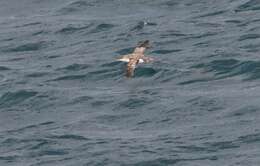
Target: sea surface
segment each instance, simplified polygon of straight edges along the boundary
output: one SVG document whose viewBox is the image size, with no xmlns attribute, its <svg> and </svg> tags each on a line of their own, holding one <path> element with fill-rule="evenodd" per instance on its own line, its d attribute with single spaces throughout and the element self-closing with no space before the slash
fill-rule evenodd
<svg viewBox="0 0 260 166">
<path fill-rule="evenodd" d="M 4 0 L 0 0 L 0 166 L 260 166 L 260 0 L 254 0 Z M 125 78 L 125 63 L 114 61 L 121 55 L 131 53 L 138 42 L 150 39 L 152 46 L 145 54 L 156 59 L 153 63 L 139 65 L 133 78 Z"/>
</svg>

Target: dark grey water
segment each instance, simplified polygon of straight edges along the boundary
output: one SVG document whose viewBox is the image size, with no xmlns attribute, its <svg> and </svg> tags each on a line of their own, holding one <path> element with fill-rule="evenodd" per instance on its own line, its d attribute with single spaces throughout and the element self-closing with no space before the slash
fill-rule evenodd
<svg viewBox="0 0 260 166">
<path fill-rule="evenodd" d="M 0 5 L 0 166 L 101 166 L 105 165 L 150 166 L 164 166 L 169 165 L 184 166 L 258 166 L 260 162 L 260 16 L 260 0 L 158 0 L 154 1 L 146 0 L 12 0 L 5 1 L 1 0 Z M 119 55 L 129 53 L 138 42 L 147 39 L 151 41 L 153 46 L 147 53 L 156 59 L 156 63 L 141 65 L 137 68 L 135 77 L 131 79 L 124 78 L 125 64 L 114 61 Z"/>
</svg>

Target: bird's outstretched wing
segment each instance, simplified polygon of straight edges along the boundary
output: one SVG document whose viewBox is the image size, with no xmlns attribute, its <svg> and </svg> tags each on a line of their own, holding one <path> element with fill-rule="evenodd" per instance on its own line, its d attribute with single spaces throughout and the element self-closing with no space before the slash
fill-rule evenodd
<svg viewBox="0 0 260 166">
<path fill-rule="evenodd" d="M 154 58 L 145 56 L 141 57 L 141 59 L 142 59 L 144 63 L 149 63 L 154 61 Z"/>
<path fill-rule="evenodd" d="M 150 47 L 149 40 L 146 40 L 146 41 L 139 43 L 135 49 L 133 53 L 136 54 L 144 54 L 145 50 Z"/>
<path fill-rule="evenodd" d="M 141 55 L 142 53 L 143 55 L 146 49 L 145 47 L 136 47 L 133 53 L 134 54 L 140 55 L 139 54 Z"/>
<path fill-rule="evenodd" d="M 149 40 L 146 40 L 137 44 L 139 45 L 136 47 L 142 47 L 149 48 L 150 46 Z"/>
<path fill-rule="evenodd" d="M 134 75 L 134 71 L 136 67 L 137 61 L 137 60 L 133 58 L 134 59 L 131 58 L 128 63 L 127 66 L 126 73 L 126 77 L 132 77 Z"/>
<path fill-rule="evenodd" d="M 125 55 L 121 56 L 123 57 L 117 58 L 117 61 L 128 62 L 129 62 L 132 55 L 133 54 L 129 54 Z"/>
</svg>

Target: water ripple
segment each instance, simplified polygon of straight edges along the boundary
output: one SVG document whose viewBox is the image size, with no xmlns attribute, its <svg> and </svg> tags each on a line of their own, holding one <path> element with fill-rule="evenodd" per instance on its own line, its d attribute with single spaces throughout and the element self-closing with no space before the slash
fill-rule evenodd
<svg viewBox="0 0 260 166">
<path fill-rule="evenodd" d="M 136 69 L 135 72 L 135 77 L 151 77 L 155 75 L 158 71 L 153 68 L 149 67 L 140 67 Z"/>
<path fill-rule="evenodd" d="M 120 103 L 119 106 L 120 107 L 126 108 L 129 109 L 136 109 L 140 108 L 139 109 L 146 105 L 147 105 L 153 101 L 148 100 L 150 99 L 144 98 L 131 98 L 127 100 Z"/>
<path fill-rule="evenodd" d="M 7 71 L 12 69 L 9 68 L 4 66 L 0 66 L 0 71 Z"/>
<path fill-rule="evenodd" d="M 256 39 L 260 38 L 260 35 L 258 34 L 245 34 L 247 35 L 243 35 L 237 40 L 241 41 L 245 40 Z"/>
<path fill-rule="evenodd" d="M 179 52 L 183 50 L 181 49 L 177 49 L 167 50 L 163 49 L 165 50 L 156 50 L 151 53 L 162 54 L 168 54 L 176 52 Z"/>
<path fill-rule="evenodd" d="M 12 0 L 0 2 L 0 119 L 0 165 L 29 165 L 33 166 L 70 165 L 215 165 L 259 165 L 259 145 L 260 139 L 259 120 L 260 63 L 259 56 L 260 22 L 259 15 L 260 3 L 256 0 L 224 0 L 220 1 L 192 0 L 163 0 L 159 1 L 143 0 L 47 0 L 43 1 L 37 0 L 26 1 Z M 145 53 L 155 58 L 154 63 L 137 65 L 134 78 L 125 78 L 126 64 L 115 60 L 119 56 L 131 53 L 138 41 L 150 40 L 152 46 Z"/>
<path fill-rule="evenodd" d="M 102 23 L 100 24 L 99 24 L 93 29 L 89 32 L 88 33 L 88 34 L 92 34 L 106 31 L 111 30 L 114 26 L 115 28 L 115 25 L 106 23 Z"/>
<path fill-rule="evenodd" d="M 68 134 L 66 135 L 54 135 L 49 137 L 49 138 L 54 139 L 61 139 L 76 140 L 80 140 L 78 141 L 85 140 L 89 140 L 89 139 L 79 135 Z"/>
<path fill-rule="evenodd" d="M 69 25 L 57 31 L 56 33 L 62 34 L 66 35 L 76 33 L 74 32 L 79 32 L 84 31 L 92 26 L 94 24 L 90 24 L 86 25 Z"/>
<path fill-rule="evenodd" d="M 73 63 L 75 64 L 71 64 L 67 66 L 62 68 L 58 68 L 57 70 L 72 71 L 78 71 L 89 68 L 91 66 L 87 64 L 83 64 Z"/>
<path fill-rule="evenodd" d="M 29 43 L 20 45 L 12 48 L 13 47 L 5 49 L 4 52 L 19 52 L 32 51 L 36 51 L 44 48 L 47 47 L 48 43 L 44 41 L 39 41 L 41 42 Z"/>
<path fill-rule="evenodd" d="M 70 75 L 62 76 L 48 81 L 59 81 L 74 80 L 84 80 L 87 76 L 83 74 L 78 74 L 80 75 Z"/>
<path fill-rule="evenodd" d="M 3 107 L 8 107 L 10 106 L 19 104 L 34 96 L 38 94 L 38 92 L 33 91 L 21 90 L 20 91 L 12 92 L 8 92 L 2 95 L 0 99 L 0 106 Z"/>
<path fill-rule="evenodd" d="M 223 60 L 215 60 L 209 63 L 202 63 L 192 67 L 195 68 L 200 68 L 204 69 L 205 72 L 212 72 L 216 75 L 215 79 L 219 79 L 231 77 L 239 75 L 243 75 L 247 76 L 245 78 L 246 80 L 259 79 L 260 77 L 260 62 L 258 61 L 241 61 L 234 59 L 227 59 Z"/>
<path fill-rule="evenodd" d="M 253 134 L 249 134 L 244 136 L 240 136 L 238 139 L 238 141 L 240 141 L 244 143 L 250 143 L 259 142 L 260 140 L 260 133 L 257 133 Z"/>
<path fill-rule="evenodd" d="M 85 10 L 89 7 L 94 6 L 94 4 L 92 3 L 87 2 L 83 0 L 78 0 L 73 2 L 72 2 L 68 4 L 64 7 L 63 7 L 57 11 L 59 12 L 57 13 L 64 14 L 68 14 L 83 11 L 81 10 Z"/>
<path fill-rule="evenodd" d="M 239 12 L 253 10 L 260 10 L 260 5 L 258 1 L 256 0 L 251 0 L 247 2 L 237 7 L 238 8 L 234 11 Z"/>
<path fill-rule="evenodd" d="M 48 72 L 32 72 L 34 73 L 27 74 L 26 77 L 36 78 L 46 76 L 50 75 L 49 74 Z"/>
<path fill-rule="evenodd" d="M 227 11 L 222 10 L 220 11 L 216 11 L 207 13 L 196 17 L 197 18 L 209 17 L 212 16 L 221 15 Z"/>
<path fill-rule="evenodd" d="M 136 24 L 138 25 L 135 25 L 132 29 L 131 27 L 130 31 L 139 31 L 143 29 L 144 29 L 145 26 L 156 26 L 157 24 L 156 23 L 141 21 L 140 21 Z"/>
</svg>

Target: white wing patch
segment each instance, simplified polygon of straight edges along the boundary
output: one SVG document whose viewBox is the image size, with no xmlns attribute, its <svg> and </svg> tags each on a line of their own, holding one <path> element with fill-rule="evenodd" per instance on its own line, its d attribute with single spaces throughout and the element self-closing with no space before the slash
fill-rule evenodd
<svg viewBox="0 0 260 166">
<path fill-rule="evenodd" d="M 128 63 L 129 62 L 129 58 L 119 58 L 121 59 L 117 59 L 117 61 L 127 62 Z"/>
<path fill-rule="evenodd" d="M 144 63 L 144 60 L 143 59 L 139 59 L 138 62 L 139 63 Z"/>
</svg>

